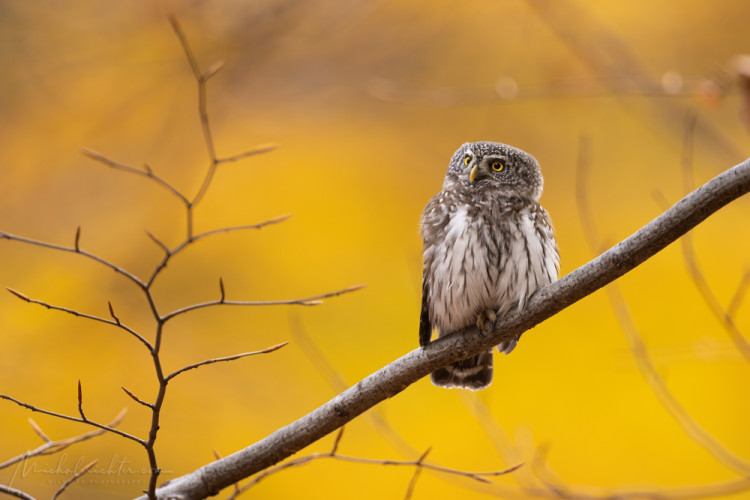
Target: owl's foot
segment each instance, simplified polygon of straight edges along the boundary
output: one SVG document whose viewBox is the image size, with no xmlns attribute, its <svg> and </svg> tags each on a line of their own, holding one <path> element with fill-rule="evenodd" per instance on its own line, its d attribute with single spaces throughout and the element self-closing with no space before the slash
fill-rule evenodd
<svg viewBox="0 0 750 500">
<path fill-rule="evenodd" d="M 477 318 L 476 325 L 482 334 L 486 335 L 494 331 L 495 326 L 497 318 L 496 314 L 493 310 L 489 309 L 479 313 Z"/>
</svg>

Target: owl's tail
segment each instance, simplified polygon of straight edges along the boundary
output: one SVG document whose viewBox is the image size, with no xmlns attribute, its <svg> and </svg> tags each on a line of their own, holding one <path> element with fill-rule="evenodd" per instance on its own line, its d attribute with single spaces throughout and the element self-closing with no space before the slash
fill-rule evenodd
<svg viewBox="0 0 750 500">
<path fill-rule="evenodd" d="M 457 387 L 473 390 L 478 390 L 483 389 L 491 384 L 493 372 L 493 355 L 491 350 L 478 354 L 477 356 L 456 362 L 443 368 L 437 370 L 431 374 L 431 381 L 437 386 L 449 388 Z"/>
</svg>

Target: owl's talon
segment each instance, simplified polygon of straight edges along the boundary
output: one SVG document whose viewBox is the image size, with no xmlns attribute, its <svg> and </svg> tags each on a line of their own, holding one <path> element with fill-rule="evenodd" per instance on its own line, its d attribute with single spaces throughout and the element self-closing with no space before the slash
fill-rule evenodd
<svg viewBox="0 0 750 500">
<path fill-rule="evenodd" d="M 476 325 L 480 332 L 484 335 L 490 334 L 494 330 L 497 318 L 496 314 L 493 310 L 489 309 L 479 313 L 477 318 Z"/>
</svg>

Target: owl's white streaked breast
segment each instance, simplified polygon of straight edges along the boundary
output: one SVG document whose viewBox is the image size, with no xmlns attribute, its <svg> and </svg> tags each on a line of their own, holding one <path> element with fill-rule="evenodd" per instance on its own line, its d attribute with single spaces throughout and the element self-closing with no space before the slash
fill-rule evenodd
<svg viewBox="0 0 750 500">
<path fill-rule="evenodd" d="M 431 292 L 430 321 L 444 334 L 475 324 L 478 311 L 489 309 L 495 310 L 501 315 L 515 307 L 521 308 L 529 297 L 538 289 L 552 282 L 557 276 L 557 253 L 551 228 L 537 225 L 532 212 L 525 210 L 501 220 L 489 221 L 471 217 L 467 205 L 460 205 L 448 215 L 449 220 L 434 244 L 425 248 L 425 261 L 432 261 L 432 270 L 427 275 Z"/>
</svg>

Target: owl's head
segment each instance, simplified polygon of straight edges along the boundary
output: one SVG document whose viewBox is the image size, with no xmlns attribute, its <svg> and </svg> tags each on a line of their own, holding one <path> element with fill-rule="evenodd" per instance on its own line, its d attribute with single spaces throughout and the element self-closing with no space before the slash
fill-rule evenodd
<svg viewBox="0 0 750 500">
<path fill-rule="evenodd" d="M 446 177 L 444 187 L 461 186 L 471 192 L 490 192 L 499 196 L 517 197 L 537 201 L 542 194 L 543 179 L 539 165 L 534 157 L 522 150 L 505 144 L 481 141 L 463 144 L 452 157 Z"/>
</svg>

